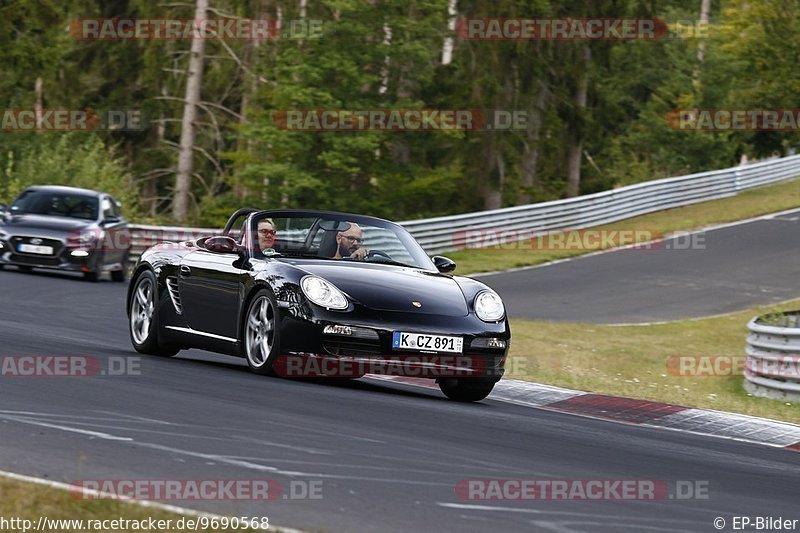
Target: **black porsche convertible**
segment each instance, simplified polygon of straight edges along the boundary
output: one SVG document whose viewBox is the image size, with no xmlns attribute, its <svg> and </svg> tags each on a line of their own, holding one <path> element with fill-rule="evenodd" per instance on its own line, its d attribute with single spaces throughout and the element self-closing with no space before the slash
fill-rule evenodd
<svg viewBox="0 0 800 533">
<path fill-rule="evenodd" d="M 245 207 L 232 215 L 221 234 L 179 243 L 161 243 L 145 251 L 134 268 L 127 298 L 130 337 L 137 352 L 171 357 L 183 349 L 198 348 L 245 358 L 252 372 L 289 377 L 357 378 L 369 373 L 434 378 L 446 397 L 460 401 L 479 401 L 487 396 L 502 376 L 510 339 L 510 329 L 501 298 L 486 285 L 469 278 L 450 275 L 456 264 L 443 256 L 430 257 L 401 225 L 364 215 L 306 210 L 259 210 Z"/>
</svg>

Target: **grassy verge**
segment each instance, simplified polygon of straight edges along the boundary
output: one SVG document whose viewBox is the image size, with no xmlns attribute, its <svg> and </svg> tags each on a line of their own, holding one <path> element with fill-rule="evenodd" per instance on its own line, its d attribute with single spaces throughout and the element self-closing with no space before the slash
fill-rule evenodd
<svg viewBox="0 0 800 533">
<path fill-rule="evenodd" d="M 43 530 L 64 533 L 76 533 L 89 530 L 98 531 L 133 532 L 148 531 L 190 531 L 196 528 L 186 526 L 179 530 L 178 521 L 182 518 L 189 520 L 197 520 L 197 518 L 144 507 L 109 499 L 85 500 L 67 491 L 0 477 L 0 516 L 6 519 L 15 518 L 31 521 L 28 531 L 35 530 L 41 516 L 49 519 L 84 520 L 83 529 L 75 524 L 59 526 L 51 522 L 50 527 L 43 525 Z M 140 527 L 130 523 L 123 527 L 107 522 L 91 529 L 88 520 L 114 520 L 117 519 L 140 521 Z M 241 529 L 212 527 L 198 527 L 196 531 L 207 532 L 222 532 L 245 531 Z M 11 524 L 4 531 L 22 531 L 24 523 Z M 171 520 L 169 528 L 159 528 L 158 520 L 165 520 L 161 525 L 167 525 L 167 520 Z M 148 519 L 156 520 L 156 529 L 149 529 Z M 270 525 L 269 531 L 280 531 Z M 253 528 L 246 531 L 258 531 Z"/>
<path fill-rule="evenodd" d="M 512 320 L 513 341 L 511 345 L 508 377 L 527 380 L 591 392 L 667 402 L 693 407 L 707 408 L 800 423 L 800 403 L 752 397 L 742 388 L 743 376 L 678 376 L 668 370 L 667 359 L 674 356 L 701 356 L 744 355 L 746 324 L 751 317 L 769 312 L 800 309 L 800 299 L 779 305 L 759 307 L 726 316 L 645 326 L 611 326 L 592 324 L 540 322 Z"/>
<path fill-rule="evenodd" d="M 649 214 L 594 228 L 598 230 L 647 230 L 657 235 L 700 228 L 711 225 L 741 220 L 766 214 L 800 207 L 800 180 L 795 180 L 743 192 L 737 196 Z M 525 250 L 523 244 L 515 249 L 505 249 L 494 247 L 456 251 L 446 254 L 458 264 L 457 275 L 467 275 L 478 272 L 487 272 L 534 265 L 550 261 L 579 255 L 604 248 L 602 246 L 591 250 Z"/>
</svg>

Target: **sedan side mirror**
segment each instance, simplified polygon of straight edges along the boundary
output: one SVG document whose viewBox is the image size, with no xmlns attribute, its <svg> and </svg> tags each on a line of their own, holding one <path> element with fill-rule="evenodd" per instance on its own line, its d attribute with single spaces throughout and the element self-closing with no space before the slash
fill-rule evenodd
<svg viewBox="0 0 800 533">
<path fill-rule="evenodd" d="M 204 245 L 207 250 L 214 253 L 241 253 L 241 249 L 237 243 L 232 237 L 226 236 L 215 236 L 206 239 Z"/>
<path fill-rule="evenodd" d="M 452 260 L 446 257 L 442 256 L 433 256 L 432 259 L 437 269 L 440 273 L 448 273 L 454 271 L 456 268 L 456 263 Z"/>
</svg>

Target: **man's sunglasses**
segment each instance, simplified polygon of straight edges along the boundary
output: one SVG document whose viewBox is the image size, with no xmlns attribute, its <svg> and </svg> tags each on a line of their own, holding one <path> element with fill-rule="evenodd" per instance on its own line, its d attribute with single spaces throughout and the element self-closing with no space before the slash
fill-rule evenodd
<svg viewBox="0 0 800 533">
<path fill-rule="evenodd" d="M 267 236 L 267 235 L 271 236 L 275 236 L 276 234 L 276 230 L 272 229 L 259 229 L 258 232 L 261 235 Z"/>
<path fill-rule="evenodd" d="M 364 242 L 364 239 L 355 237 L 354 236 L 342 235 L 344 238 L 351 242 L 361 244 Z"/>
</svg>

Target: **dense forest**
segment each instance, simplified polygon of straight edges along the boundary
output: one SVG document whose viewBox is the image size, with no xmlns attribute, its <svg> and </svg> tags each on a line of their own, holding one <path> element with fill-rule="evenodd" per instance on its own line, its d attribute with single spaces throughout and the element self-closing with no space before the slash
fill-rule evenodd
<svg viewBox="0 0 800 533">
<path fill-rule="evenodd" d="M 137 110 L 144 119 L 139 129 L 80 131 L 11 131 L 6 123 L 0 130 L 0 200 L 5 202 L 31 183 L 59 183 L 105 189 L 121 198 L 130 217 L 135 221 L 216 225 L 236 206 L 321 208 L 362 212 L 399 220 L 524 204 L 603 190 L 641 181 L 735 165 L 740 161 L 790 153 L 800 144 L 798 131 L 700 131 L 676 129 L 672 116 L 685 109 L 800 109 L 800 7 L 797 0 L 371 0 L 1 0 L 0 5 L 0 100 L 6 110 L 37 109 Z M 380 110 L 524 110 L 528 121 L 513 131 L 444 129 L 428 131 L 312 131 L 287 129 L 274 117 L 291 109 Z M 659 19 L 670 30 L 656 39 L 474 39 L 464 35 L 464 19 Z M 104 39 L 75 35 L 75 20 L 90 19 L 268 19 L 283 31 L 266 39 Z"/>
</svg>

